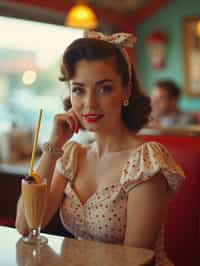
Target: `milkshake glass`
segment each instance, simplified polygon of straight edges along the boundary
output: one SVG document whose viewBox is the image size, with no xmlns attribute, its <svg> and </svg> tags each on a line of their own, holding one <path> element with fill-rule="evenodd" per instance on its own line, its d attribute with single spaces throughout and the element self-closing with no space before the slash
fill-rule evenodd
<svg viewBox="0 0 200 266">
<path fill-rule="evenodd" d="M 22 179 L 22 185 L 21 183 L 22 193 L 22 197 L 26 221 L 30 230 L 29 234 L 27 237 L 23 237 L 23 241 L 27 243 L 34 244 L 46 244 L 47 242 L 47 238 L 43 236 L 40 235 L 40 231 L 44 216 L 46 210 L 47 200 L 47 183 L 46 179 L 42 179 L 38 182 L 34 181 L 33 177 L 32 181 L 28 179 Z"/>
</svg>

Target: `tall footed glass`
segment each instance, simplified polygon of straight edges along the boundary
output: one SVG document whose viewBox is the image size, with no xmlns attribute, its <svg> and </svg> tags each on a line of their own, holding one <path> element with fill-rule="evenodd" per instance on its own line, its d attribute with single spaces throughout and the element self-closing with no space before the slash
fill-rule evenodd
<svg viewBox="0 0 200 266">
<path fill-rule="evenodd" d="M 22 197 L 24 209 L 24 212 L 27 223 L 29 227 L 29 235 L 25 237 L 22 238 L 25 243 L 41 245 L 46 244 L 48 241 L 46 237 L 41 235 L 40 232 L 41 227 L 46 209 L 47 201 L 47 182 L 44 178 L 37 182 L 33 179 L 27 178 L 28 179 L 22 179 Z"/>
</svg>

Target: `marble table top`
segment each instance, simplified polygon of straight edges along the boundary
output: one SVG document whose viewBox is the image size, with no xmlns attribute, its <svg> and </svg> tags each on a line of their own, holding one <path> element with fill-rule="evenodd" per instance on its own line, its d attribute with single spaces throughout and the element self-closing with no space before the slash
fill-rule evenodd
<svg viewBox="0 0 200 266">
<path fill-rule="evenodd" d="M 93 241 L 83 240 L 78 240 L 45 234 L 48 239 L 48 244 L 40 247 L 24 243 L 15 228 L 0 226 L 0 249 L 1 253 L 0 260 L 0 265 L 5 266 L 48 266 L 62 266 L 66 265 L 73 266 L 132 266 L 147 265 L 152 259 L 154 255 L 153 251 L 147 249 L 143 249 L 110 244 L 98 243 Z"/>
</svg>

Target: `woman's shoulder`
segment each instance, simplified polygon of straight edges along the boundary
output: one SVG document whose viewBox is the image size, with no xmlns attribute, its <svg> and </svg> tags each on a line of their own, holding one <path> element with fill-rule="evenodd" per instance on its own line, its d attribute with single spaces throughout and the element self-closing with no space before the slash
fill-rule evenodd
<svg viewBox="0 0 200 266">
<path fill-rule="evenodd" d="M 80 148 L 81 146 L 81 144 L 73 140 L 69 140 L 65 142 L 62 148 L 65 153 L 68 149 L 69 150 L 77 148 Z"/>
<path fill-rule="evenodd" d="M 146 150 L 152 150 L 150 149 L 156 150 L 156 149 L 161 151 L 163 152 L 167 152 L 167 149 L 160 143 L 156 141 L 146 141 L 139 137 L 135 137 L 131 139 L 129 143 L 129 149 L 131 153 L 131 154 L 135 154 L 136 152 L 140 152 Z"/>
<path fill-rule="evenodd" d="M 56 167 L 57 171 L 58 171 L 65 176 L 70 180 L 72 180 L 75 175 L 76 171 L 77 171 L 78 163 L 80 159 L 80 157 L 81 151 L 85 149 L 83 145 L 73 140 L 69 140 L 63 145 L 62 150 L 63 148 L 63 155 L 57 160 Z"/>
<path fill-rule="evenodd" d="M 69 140 L 64 143 L 66 144 L 64 144 L 62 149 L 65 151 L 65 150 L 76 149 L 81 149 L 86 150 L 91 149 L 91 148 L 93 145 L 93 143 L 83 144 L 74 140 Z"/>
<path fill-rule="evenodd" d="M 131 155 L 134 156 L 136 155 L 134 154 L 139 154 L 140 156 L 141 157 L 145 157 L 143 158 L 150 156 L 153 158 L 163 156 L 163 157 L 168 156 L 166 157 L 170 156 L 170 154 L 166 147 L 160 143 L 155 141 L 145 141 L 141 140 L 140 142 L 139 140 L 135 148 L 132 149 L 132 151 Z"/>
<path fill-rule="evenodd" d="M 150 147 L 154 147 L 152 148 L 157 147 L 164 148 L 164 146 L 160 143 L 156 141 L 150 141 L 152 140 L 148 141 L 140 140 L 138 142 L 138 148 Z"/>
<path fill-rule="evenodd" d="M 123 183 L 125 183 L 129 186 L 134 186 L 139 183 L 147 181 L 155 176 L 159 173 L 162 173 L 167 180 L 169 184 L 172 189 L 176 188 L 183 178 L 184 177 L 184 173 L 180 166 L 176 163 L 173 157 L 163 145 L 154 141 L 142 142 L 133 152 L 132 152 L 128 162 L 124 170 L 124 174 L 122 178 Z"/>
<path fill-rule="evenodd" d="M 145 142 L 141 142 L 138 146 L 132 153 L 130 157 L 130 160 L 137 162 L 140 166 L 146 170 L 148 169 L 151 170 L 159 168 L 159 167 L 176 168 L 177 165 L 173 157 L 170 153 L 165 146 L 158 142 L 154 141 L 149 141 Z"/>
</svg>

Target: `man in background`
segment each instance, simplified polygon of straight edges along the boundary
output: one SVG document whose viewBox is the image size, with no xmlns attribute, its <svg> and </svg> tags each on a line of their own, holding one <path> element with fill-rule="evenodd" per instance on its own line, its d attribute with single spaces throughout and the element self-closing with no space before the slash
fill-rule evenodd
<svg viewBox="0 0 200 266">
<path fill-rule="evenodd" d="M 160 80 L 162 81 L 157 81 L 154 85 L 153 91 L 152 94 L 152 121 L 150 122 L 150 126 L 153 127 L 164 127 L 164 128 L 177 126 L 175 127 L 183 127 L 190 124 L 196 124 L 197 122 L 196 118 L 191 114 L 187 113 L 181 112 L 178 107 L 178 103 L 180 96 L 180 88 L 173 81 L 169 80 Z"/>
</svg>

